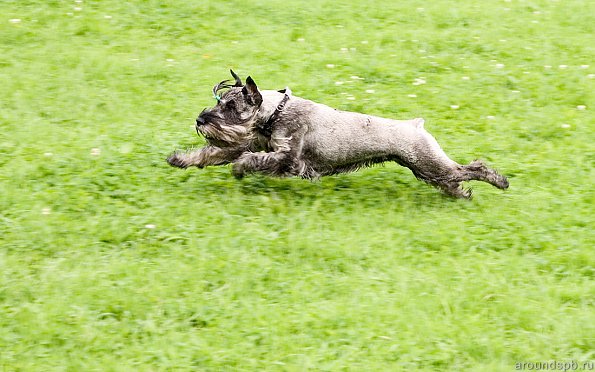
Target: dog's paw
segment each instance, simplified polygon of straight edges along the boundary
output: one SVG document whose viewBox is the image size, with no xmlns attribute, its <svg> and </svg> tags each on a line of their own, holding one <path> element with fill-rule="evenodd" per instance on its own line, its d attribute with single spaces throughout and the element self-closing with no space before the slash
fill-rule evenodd
<svg viewBox="0 0 595 372">
<path fill-rule="evenodd" d="M 241 179 L 244 178 L 245 174 L 245 171 L 243 165 L 240 163 L 233 163 L 232 166 L 232 172 L 233 176 L 237 179 Z"/>
<path fill-rule="evenodd" d="M 179 155 L 178 153 L 172 153 L 167 159 L 168 164 L 172 166 L 184 169 L 187 168 L 187 165 Z"/>
</svg>

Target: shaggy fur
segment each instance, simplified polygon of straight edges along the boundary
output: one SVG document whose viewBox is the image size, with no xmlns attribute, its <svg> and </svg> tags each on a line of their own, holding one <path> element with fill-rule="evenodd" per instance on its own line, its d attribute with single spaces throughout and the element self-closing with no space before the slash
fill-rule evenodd
<svg viewBox="0 0 595 372">
<path fill-rule="evenodd" d="M 449 158 L 434 139 L 424 128 L 424 120 L 420 118 L 409 120 L 395 120 L 357 113 L 336 110 L 327 106 L 297 97 L 290 97 L 282 111 L 278 111 L 273 122 L 268 122 L 285 95 L 277 91 L 259 91 L 253 80 L 248 76 L 245 86 L 236 74 L 231 71 L 235 81 L 233 85 L 224 80 L 212 90 L 219 103 L 213 108 L 202 112 L 196 120 L 196 131 L 203 135 L 208 143 L 206 147 L 190 152 L 176 152 L 167 159 L 170 165 L 182 168 L 196 166 L 200 168 L 211 165 L 233 164 L 232 171 L 237 178 L 256 172 L 279 177 L 298 176 L 309 179 L 315 179 L 322 176 L 352 171 L 378 163 L 393 161 L 412 170 L 417 178 L 437 187 L 447 194 L 455 197 L 471 198 L 471 190 L 461 188 L 462 181 L 477 180 L 489 183 L 501 189 L 506 189 L 509 185 L 507 179 L 477 160 L 468 165 L 460 165 Z M 224 88 L 229 89 L 219 97 L 219 91 Z M 264 127 L 268 125 L 272 125 L 270 133 Z"/>
</svg>

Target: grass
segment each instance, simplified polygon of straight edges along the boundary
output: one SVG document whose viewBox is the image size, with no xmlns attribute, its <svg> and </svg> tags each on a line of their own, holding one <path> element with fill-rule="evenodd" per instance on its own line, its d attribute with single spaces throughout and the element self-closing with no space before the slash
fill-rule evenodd
<svg viewBox="0 0 595 372">
<path fill-rule="evenodd" d="M 238 1 L 223 2 L 93 1 L 4 1 L 0 5 L 0 324 L 0 369 L 8 371 L 153 370 L 513 370 L 517 362 L 595 360 L 595 256 L 593 248 L 595 102 L 593 2 L 571 0 L 422 2 Z M 254 176 L 238 182 L 226 167 L 181 171 L 169 167 L 163 159 L 173 150 L 203 144 L 194 134 L 193 120 L 201 109 L 213 104 L 210 87 L 227 76 L 230 66 L 243 77 L 250 73 L 262 89 L 292 88 L 294 94 L 335 107 L 402 119 L 420 116 L 451 157 L 464 163 L 480 157 L 510 177 L 511 188 L 504 193 L 483 184 L 473 184 L 476 197 L 472 202 L 452 200 L 414 179 L 408 170 L 389 164 L 315 182 Z M 426 84 L 412 85 L 422 77 Z"/>
</svg>

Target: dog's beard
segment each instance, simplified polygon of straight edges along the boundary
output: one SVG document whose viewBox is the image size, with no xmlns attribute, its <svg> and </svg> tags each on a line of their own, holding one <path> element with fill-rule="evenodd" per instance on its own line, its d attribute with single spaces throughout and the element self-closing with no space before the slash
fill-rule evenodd
<svg viewBox="0 0 595 372">
<path fill-rule="evenodd" d="M 224 144 L 226 147 L 238 145 L 246 142 L 248 138 L 247 133 L 247 128 L 241 125 L 228 125 L 212 124 L 211 123 L 203 125 L 197 127 L 197 131 L 210 143 L 223 147 Z"/>
</svg>

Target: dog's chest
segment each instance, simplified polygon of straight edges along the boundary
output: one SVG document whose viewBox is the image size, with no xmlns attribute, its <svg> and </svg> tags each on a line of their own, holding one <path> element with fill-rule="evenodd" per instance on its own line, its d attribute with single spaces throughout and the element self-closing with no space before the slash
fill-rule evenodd
<svg viewBox="0 0 595 372">
<path fill-rule="evenodd" d="M 271 137 L 266 136 L 258 132 L 257 131 L 254 135 L 254 151 L 262 151 L 269 152 L 274 151 L 274 150 L 271 143 Z"/>
</svg>

